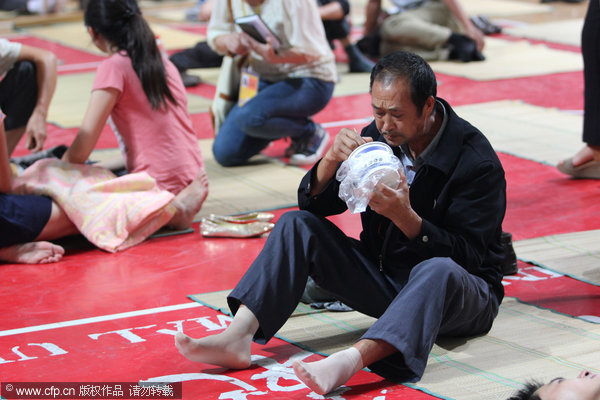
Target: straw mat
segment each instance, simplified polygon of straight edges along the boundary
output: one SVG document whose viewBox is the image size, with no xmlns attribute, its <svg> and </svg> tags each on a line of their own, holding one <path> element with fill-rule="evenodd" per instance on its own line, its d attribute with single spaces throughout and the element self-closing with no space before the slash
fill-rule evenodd
<svg viewBox="0 0 600 400">
<path fill-rule="evenodd" d="M 600 285 L 600 230 L 585 231 L 546 236 L 537 238 L 515 241 L 514 246 L 519 259 L 595 285 Z"/>
<path fill-rule="evenodd" d="M 55 93 L 49 110 L 48 121 L 64 128 L 76 127 L 80 126 L 88 106 L 95 73 L 91 72 L 88 73 L 79 73 L 75 74 L 59 75 Z M 194 113 L 207 112 L 212 100 L 204 97 L 188 93 L 188 113 Z"/>
<path fill-rule="evenodd" d="M 49 26 L 35 26 L 25 29 L 25 32 L 39 37 L 96 54 L 103 54 L 93 43 L 82 21 L 80 21 L 78 22 L 58 24 Z M 150 26 L 153 32 L 160 37 L 163 45 L 166 50 L 182 49 L 194 46 L 197 42 L 206 39 L 203 35 L 181 30 L 170 28 L 163 25 L 150 23 Z"/>
<path fill-rule="evenodd" d="M 508 153 L 529 159 L 554 165 L 559 161 L 579 150 L 581 141 L 582 115 L 576 115 L 558 110 L 535 106 L 516 101 L 507 100 L 454 107 L 457 114 L 481 130 L 491 143 L 495 150 Z"/>
<path fill-rule="evenodd" d="M 580 46 L 581 42 L 581 34 L 583 23 L 583 19 L 573 19 L 571 20 L 556 21 L 544 23 L 529 24 L 520 26 L 504 28 L 503 32 L 512 36 L 539 40 L 576 46 Z"/>
<path fill-rule="evenodd" d="M 297 205 L 297 189 L 302 178 L 307 170 L 285 164 L 274 159 L 261 155 L 254 156 L 247 165 L 233 167 L 222 167 L 214 159 L 212 151 L 213 139 L 204 139 L 199 141 L 209 181 L 209 194 L 202 208 L 196 217 L 196 221 L 210 213 L 223 214 L 237 214 L 252 211 L 259 211 L 293 207 Z"/>
<path fill-rule="evenodd" d="M 486 37 L 483 53 L 486 58 L 485 61 L 465 63 L 453 61 L 439 61 L 431 62 L 431 66 L 435 72 L 464 77 L 469 79 L 481 81 L 525 77 L 564 72 L 581 71 L 583 66 L 581 54 L 575 52 L 553 49 L 541 44 L 532 44 L 526 41 L 510 41 L 496 38 Z"/>
<path fill-rule="evenodd" d="M 600 347 L 600 325 L 521 303 L 513 298 L 505 298 L 492 330 L 486 335 L 470 338 L 439 339 L 431 352 L 423 379 L 412 386 L 436 395 L 443 393 L 440 397 L 464 400 L 477 399 L 506 398 L 522 385 L 525 379 L 547 380 L 557 376 L 572 377 L 583 369 L 598 372 L 596 353 L 589 350 Z M 327 355 L 351 345 L 375 320 L 356 312 L 331 312 L 311 309 L 301 303 L 292 316 L 279 332 L 277 337 L 319 354 Z M 226 302 L 227 291 L 223 291 L 189 296 L 196 301 L 229 314 Z"/>
<path fill-rule="evenodd" d="M 238 214 L 253 211 L 262 211 L 293 207 L 297 205 L 297 190 L 300 182 L 307 170 L 285 164 L 272 158 L 262 155 L 258 155 L 252 158 L 248 164 L 236 167 L 222 167 L 214 159 L 212 151 L 213 139 L 201 139 L 199 143 L 209 181 L 209 194 L 201 210 L 193 221 L 198 222 L 203 216 L 207 216 L 212 213 L 219 214 Z M 116 149 L 100 149 L 93 152 L 90 156 L 91 161 L 100 161 L 120 156 L 120 151 Z"/>
<path fill-rule="evenodd" d="M 530 14 L 545 13 L 551 13 L 554 9 L 551 5 L 536 3 L 522 1 L 500 0 L 461 0 L 461 4 L 468 15 L 478 15 L 482 14 L 491 17 L 505 17 Z"/>
</svg>

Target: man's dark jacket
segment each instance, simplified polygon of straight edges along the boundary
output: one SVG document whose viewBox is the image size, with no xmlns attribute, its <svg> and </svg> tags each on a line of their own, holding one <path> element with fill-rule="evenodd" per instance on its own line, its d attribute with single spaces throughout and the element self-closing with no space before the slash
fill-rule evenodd
<svg viewBox="0 0 600 400">
<path fill-rule="evenodd" d="M 388 219 L 368 208 L 361 216 L 363 230 L 360 235 L 360 239 L 379 266 L 388 275 L 397 279 L 407 279 L 410 269 L 422 261 L 434 257 L 450 257 L 469 272 L 484 279 L 501 302 L 504 294 L 501 267 L 504 251 L 500 241 L 501 227 L 506 208 L 506 185 L 503 167 L 490 144 L 480 131 L 458 116 L 445 100 L 438 98 L 445 108 L 448 118 L 446 127 L 435 149 L 426 156 L 410 187 L 410 200 L 412 208 L 423 220 L 421 233 L 411 241 Z M 320 194 L 310 197 L 310 182 L 318 164 L 303 177 L 298 192 L 299 208 L 324 216 L 339 214 L 347 210 L 347 206 L 338 196 L 339 183 L 334 178 Z M 362 130 L 361 134 L 383 142 L 383 138 L 373 122 Z M 399 155 L 397 147 L 394 152 Z"/>
</svg>

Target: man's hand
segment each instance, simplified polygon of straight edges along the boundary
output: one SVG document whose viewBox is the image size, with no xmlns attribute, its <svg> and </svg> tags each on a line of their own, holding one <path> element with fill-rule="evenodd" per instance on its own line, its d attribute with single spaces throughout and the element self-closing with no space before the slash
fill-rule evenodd
<svg viewBox="0 0 600 400">
<path fill-rule="evenodd" d="M 338 163 L 346 160 L 352 152 L 354 150 L 361 145 L 374 140 L 370 137 L 363 137 L 355 130 L 346 128 L 342 128 L 336 136 L 332 145 L 324 157 L 326 160 Z"/>
<path fill-rule="evenodd" d="M 47 136 L 46 125 L 46 119 L 40 112 L 34 111 L 29 120 L 26 126 L 25 134 L 26 136 L 26 145 L 29 150 L 34 153 L 41 151 Z"/>
<path fill-rule="evenodd" d="M 381 182 L 377 184 L 369 202 L 369 207 L 377 213 L 384 216 L 392 221 L 410 239 L 416 237 L 421 230 L 422 220 L 411 207 L 409 193 L 409 187 L 401 167 L 399 171 L 401 181 L 398 188 L 394 190 Z"/>
<path fill-rule="evenodd" d="M 311 187 L 311 194 L 315 195 L 321 192 L 327 184 L 335 175 L 339 164 L 347 159 L 354 149 L 363 144 L 374 140 L 370 137 L 361 137 L 357 131 L 346 128 L 342 128 L 335 137 L 334 142 L 318 165 Z"/>
</svg>

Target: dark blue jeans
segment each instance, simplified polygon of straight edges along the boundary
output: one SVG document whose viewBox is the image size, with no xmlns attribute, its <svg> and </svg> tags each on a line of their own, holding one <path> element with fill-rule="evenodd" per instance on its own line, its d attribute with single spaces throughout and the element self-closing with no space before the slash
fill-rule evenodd
<svg viewBox="0 0 600 400">
<path fill-rule="evenodd" d="M 261 80 L 259 84 L 259 91 L 256 96 L 241 107 L 236 104 L 228 115 L 220 129 L 213 145 L 213 151 L 216 161 L 224 166 L 232 166 L 242 164 L 265 148 L 271 141 L 286 137 L 298 138 L 310 134 L 315 131 L 315 124 L 309 117 L 322 110 L 328 103 L 333 93 L 334 83 L 312 78 L 292 78 L 272 83 Z"/>
<path fill-rule="evenodd" d="M 417 381 L 423 374 L 429 353 L 438 335 L 453 336 L 470 336 L 488 332 L 498 311 L 498 300 L 484 280 L 471 274 L 449 258 L 432 258 L 413 266 L 407 280 L 395 280 L 379 270 L 377 259 L 367 253 L 360 242 L 347 236 L 329 220 L 306 211 L 293 211 L 285 214 L 278 221 L 261 252 L 227 299 L 233 314 L 242 303 L 252 311 L 260 323 L 260 327 L 254 339 L 260 343 L 266 343 L 285 323 L 297 305 L 309 276 L 321 287 L 352 308 L 378 319 L 361 338 L 386 341 L 397 349 L 398 353 L 370 366 L 372 370 L 386 377 L 407 381 Z"/>
</svg>

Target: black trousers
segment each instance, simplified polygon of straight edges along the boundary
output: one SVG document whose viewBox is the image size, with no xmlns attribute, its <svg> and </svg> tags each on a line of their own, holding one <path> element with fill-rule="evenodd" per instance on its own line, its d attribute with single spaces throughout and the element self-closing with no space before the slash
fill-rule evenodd
<svg viewBox="0 0 600 400">
<path fill-rule="evenodd" d="M 344 17 L 339 20 L 324 20 L 323 24 L 327 38 L 330 43 L 336 39 L 342 39 L 346 37 L 350 34 L 351 29 L 349 24 L 346 18 L 350 10 L 350 3 L 346 0 L 317 0 L 319 6 L 322 6 L 331 3 L 335 2 L 339 3 L 344 11 Z"/>
<path fill-rule="evenodd" d="M 9 71 L 0 83 L 0 107 L 6 116 L 4 124 L 6 130 L 24 127 L 32 114 L 37 102 L 38 91 L 35 65 L 31 62 L 27 61 L 21 61 L 16 63 Z"/>
<path fill-rule="evenodd" d="M 589 0 L 589 3 L 582 31 L 581 46 L 584 65 L 584 112 L 583 141 L 590 145 L 600 146 L 600 6 L 598 0 Z"/>
<path fill-rule="evenodd" d="M 17 11 L 22 13 L 27 11 L 27 0 L 0 0 L 0 10 L 7 11 Z"/>
<path fill-rule="evenodd" d="M 278 221 L 261 252 L 228 298 L 228 303 L 234 315 L 241 304 L 247 306 L 258 319 L 260 326 L 253 340 L 265 344 L 287 320 L 298 304 L 309 275 L 321 287 L 352 308 L 378 319 L 364 335 L 364 339 L 383 340 L 398 349 L 398 353 L 370 366 L 372 370 L 388 378 L 404 381 L 416 381 L 423 375 L 429 353 L 438 335 L 467 336 L 485 333 L 490 329 L 499 307 L 498 301 L 485 281 L 469 273 L 449 258 L 433 258 L 415 265 L 405 279 L 395 279 L 380 271 L 375 257 L 370 256 L 360 242 L 347 236 L 330 221 L 306 211 L 294 211 L 284 214 Z"/>
</svg>

